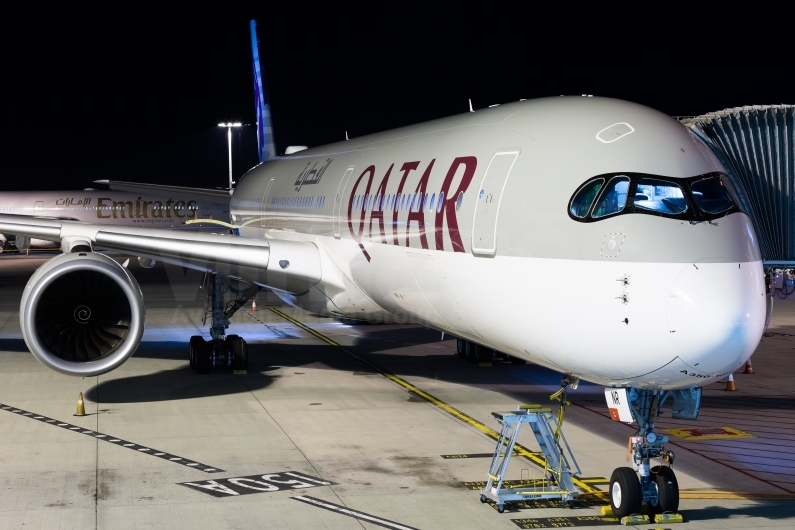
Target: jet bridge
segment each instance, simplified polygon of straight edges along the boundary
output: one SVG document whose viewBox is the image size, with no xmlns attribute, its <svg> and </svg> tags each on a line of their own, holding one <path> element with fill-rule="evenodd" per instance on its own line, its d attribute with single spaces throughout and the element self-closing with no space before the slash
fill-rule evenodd
<svg viewBox="0 0 795 530">
<path fill-rule="evenodd" d="M 704 153 L 708 157 L 714 154 L 727 170 L 732 190 L 741 207 L 750 217 L 759 240 L 764 261 L 767 266 L 777 265 L 792 268 L 795 264 L 795 174 L 793 138 L 795 134 L 795 105 L 754 105 L 733 108 L 707 113 L 701 116 L 682 118 L 681 122 L 686 126 L 708 146 L 712 153 Z"/>
</svg>

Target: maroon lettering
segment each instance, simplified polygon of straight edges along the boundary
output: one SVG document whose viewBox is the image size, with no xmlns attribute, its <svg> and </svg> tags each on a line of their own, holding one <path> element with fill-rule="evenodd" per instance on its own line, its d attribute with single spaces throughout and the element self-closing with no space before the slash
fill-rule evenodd
<svg viewBox="0 0 795 530">
<path fill-rule="evenodd" d="M 435 161 L 434 158 L 428 166 L 422 176 L 415 189 L 415 193 L 419 192 L 419 196 L 416 201 L 416 209 L 409 207 L 409 211 L 406 226 L 406 246 L 409 247 L 409 236 L 412 221 L 417 221 L 421 245 L 423 249 L 429 249 L 425 229 L 425 204 L 424 197 L 426 193 L 427 184 Z"/>
<path fill-rule="evenodd" d="M 473 156 L 456 158 L 449 169 L 443 183 L 441 191 L 444 195 L 444 206 L 436 213 L 435 224 L 435 232 L 436 250 L 444 251 L 443 236 L 443 230 L 444 218 L 447 217 L 447 226 L 454 252 L 465 252 L 458 227 L 456 215 L 456 205 L 459 194 L 465 192 L 470 184 L 477 166 L 477 158 Z M 451 194 L 449 192 L 453 179 L 460 165 L 465 165 L 463 176 L 456 192 Z"/>
<path fill-rule="evenodd" d="M 421 162 L 417 161 L 415 162 L 407 162 L 402 165 L 401 170 L 403 174 L 396 194 L 395 203 L 392 209 L 392 221 L 393 239 L 394 245 L 399 246 L 398 231 L 398 215 L 400 203 L 405 182 L 406 182 L 409 172 L 415 170 Z"/>
<path fill-rule="evenodd" d="M 384 227 L 384 217 L 383 208 L 388 180 L 394 165 L 393 163 L 387 171 L 378 188 L 375 194 L 374 204 L 370 215 L 369 228 L 369 237 L 372 242 L 372 224 L 375 219 L 377 219 L 379 224 L 381 239 L 381 243 L 387 244 Z"/>
<path fill-rule="evenodd" d="M 352 210 L 355 194 L 359 184 L 364 176 L 369 173 L 364 198 L 369 194 L 375 171 L 375 166 L 371 165 L 361 173 L 351 191 L 347 212 L 348 227 L 352 237 L 358 244 L 368 262 L 372 259 L 365 249 L 361 242 L 362 235 L 364 230 L 365 218 L 366 213 L 361 213 L 358 231 L 354 230 L 352 214 Z"/>
</svg>

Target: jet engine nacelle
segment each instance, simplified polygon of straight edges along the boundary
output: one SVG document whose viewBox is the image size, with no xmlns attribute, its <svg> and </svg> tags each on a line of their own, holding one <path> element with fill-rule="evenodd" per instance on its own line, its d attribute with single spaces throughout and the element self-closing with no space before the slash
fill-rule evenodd
<svg viewBox="0 0 795 530">
<path fill-rule="evenodd" d="M 120 366 L 133 354 L 140 342 L 144 328 L 145 308 L 140 287 L 132 275 L 116 261 L 104 255 L 92 252 L 75 252 L 54 257 L 38 269 L 28 282 L 22 296 L 20 308 L 20 322 L 25 342 L 36 358 L 48 367 L 65 374 L 79 376 L 94 376 L 106 373 Z"/>
</svg>

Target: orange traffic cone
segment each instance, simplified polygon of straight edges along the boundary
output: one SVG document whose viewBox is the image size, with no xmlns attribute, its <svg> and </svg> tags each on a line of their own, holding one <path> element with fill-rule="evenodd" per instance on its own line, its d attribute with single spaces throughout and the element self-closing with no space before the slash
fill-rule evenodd
<svg viewBox="0 0 795 530">
<path fill-rule="evenodd" d="M 252 300 L 252 304 L 251 311 L 257 311 L 256 300 Z"/>
<path fill-rule="evenodd" d="M 74 416 L 84 416 L 86 415 L 85 410 L 82 392 L 81 393 L 80 391 L 78 400 L 76 414 L 75 412 Z"/>
<path fill-rule="evenodd" d="M 752 366 L 751 360 L 749 359 L 746 363 L 744 372 L 742 373 L 747 374 L 753 374 L 755 373 Z"/>
<path fill-rule="evenodd" d="M 726 387 L 725 390 L 728 391 L 736 391 L 736 388 L 733 377 L 733 374 L 729 374 Z"/>
</svg>

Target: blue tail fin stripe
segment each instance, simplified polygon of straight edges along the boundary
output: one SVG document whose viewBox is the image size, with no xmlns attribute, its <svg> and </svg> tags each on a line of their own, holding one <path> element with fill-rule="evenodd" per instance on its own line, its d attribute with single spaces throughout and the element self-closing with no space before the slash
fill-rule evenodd
<svg viewBox="0 0 795 530">
<path fill-rule="evenodd" d="M 276 156 L 276 152 L 270 113 L 270 108 L 267 91 L 267 86 L 263 81 L 262 71 L 259 58 L 257 34 L 256 33 L 256 21 L 251 19 L 250 24 L 253 58 L 254 89 L 257 125 L 257 137 L 259 161 L 264 162 Z"/>
</svg>

